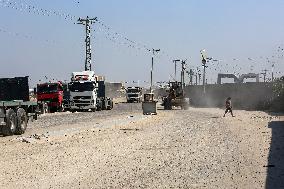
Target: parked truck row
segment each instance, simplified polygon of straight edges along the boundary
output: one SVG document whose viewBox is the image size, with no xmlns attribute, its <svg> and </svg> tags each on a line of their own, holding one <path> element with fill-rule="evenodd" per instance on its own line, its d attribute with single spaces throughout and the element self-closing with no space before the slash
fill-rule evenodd
<svg viewBox="0 0 284 189">
<path fill-rule="evenodd" d="M 57 82 L 49 82 L 38 84 L 34 91 L 36 97 L 34 101 L 30 101 L 28 77 L 4 78 L 0 79 L 0 134 L 7 136 L 15 134 L 23 134 L 27 127 L 28 121 L 36 119 L 39 114 L 50 112 L 54 112 L 69 111 L 73 112 L 78 111 L 92 111 L 111 110 L 113 107 L 113 102 L 110 97 L 106 97 L 105 86 L 105 81 L 95 75 L 94 71 L 84 71 L 80 72 L 73 72 L 71 78 L 71 82 L 67 83 Z"/>
</svg>

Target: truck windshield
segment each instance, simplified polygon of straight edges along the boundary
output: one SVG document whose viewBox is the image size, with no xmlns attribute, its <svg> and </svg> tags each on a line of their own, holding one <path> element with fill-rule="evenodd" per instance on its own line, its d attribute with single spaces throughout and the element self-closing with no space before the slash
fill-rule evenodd
<svg viewBox="0 0 284 189">
<path fill-rule="evenodd" d="M 58 84 L 46 84 L 42 85 L 38 85 L 37 87 L 37 91 L 39 94 L 44 93 L 48 93 L 57 92 L 58 90 Z"/>
<path fill-rule="evenodd" d="M 78 92 L 89 91 L 93 91 L 95 87 L 93 83 L 91 82 L 84 82 L 82 83 L 78 82 L 74 82 L 69 84 L 69 88 L 71 92 Z"/>
<path fill-rule="evenodd" d="M 138 93 L 141 92 L 137 89 L 127 89 L 127 93 Z"/>
</svg>

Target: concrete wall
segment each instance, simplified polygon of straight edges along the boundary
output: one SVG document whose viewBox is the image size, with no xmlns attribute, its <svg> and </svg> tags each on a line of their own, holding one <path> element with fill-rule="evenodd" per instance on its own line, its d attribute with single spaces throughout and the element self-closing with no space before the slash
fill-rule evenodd
<svg viewBox="0 0 284 189">
<path fill-rule="evenodd" d="M 268 108 L 269 104 L 275 97 L 273 93 L 273 83 L 241 83 L 239 84 L 206 85 L 206 93 L 204 96 L 203 90 L 203 86 L 187 86 L 185 90 L 186 96 L 190 98 L 192 106 L 211 107 L 224 107 L 225 99 L 230 96 L 232 99 L 233 108 L 237 109 L 256 110 L 263 110 Z"/>
<path fill-rule="evenodd" d="M 122 89 L 123 87 L 122 83 L 109 83 L 107 82 L 105 83 L 106 87 L 106 96 L 108 97 L 115 98 L 124 97 L 125 95 L 125 91 Z"/>
</svg>

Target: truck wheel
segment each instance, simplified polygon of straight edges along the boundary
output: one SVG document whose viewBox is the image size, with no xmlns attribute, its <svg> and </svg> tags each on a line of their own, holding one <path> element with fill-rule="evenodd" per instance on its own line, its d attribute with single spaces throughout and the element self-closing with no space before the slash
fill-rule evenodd
<svg viewBox="0 0 284 189">
<path fill-rule="evenodd" d="M 6 113 L 6 127 L 5 125 L 2 129 L 2 134 L 5 136 L 9 136 L 14 134 L 15 133 L 17 124 L 16 119 L 16 114 L 13 109 L 8 109 Z"/>
<path fill-rule="evenodd" d="M 187 104 L 184 105 L 184 110 L 188 110 L 189 109 L 189 105 Z"/>
<path fill-rule="evenodd" d="M 109 110 L 113 109 L 113 101 L 111 99 L 108 106 L 107 105 L 107 110 Z"/>
<path fill-rule="evenodd" d="M 164 109 L 167 110 L 171 110 L 172 109 L 170 99 L 169 98 L 165 98 L 163 103 L 164 105 Z"/>
<path fill-rule="evenodd" d="M 61 105 L 57 108 L 58 112 L 64 112 L 64 108 L 63 105 Z"/>
<path fill-rule="evenodd" d="M 17 125 L 15 133 L 16 134 L 20 135 L 24 133 L 27 127 L 27 116 L 25 110 L 23 108 L 19 108 L 17 111 Z"/>
<path fill-rule="evenodd" d="M 106 110 L 107 108 L 107 99 L 103 99 L 105 100 L 102 100 L 102 110 Z"/>
</svg>

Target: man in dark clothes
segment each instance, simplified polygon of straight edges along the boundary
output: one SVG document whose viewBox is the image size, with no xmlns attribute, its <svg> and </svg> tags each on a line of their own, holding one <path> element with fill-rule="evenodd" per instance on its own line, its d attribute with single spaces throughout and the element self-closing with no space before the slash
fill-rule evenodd
<svg viewBox="0 0 284 189">
<path fill-rule="evenodd" d="M 226 113 L 229 112 L 231 113 L 232 117 L 236 117 L 233 115 L 232 108 L 231 97 L 228 97 L 226 100 L 225 104 L 226 108 L 225 113 L 223 117 L 225 117 Z"/>
</svg>

